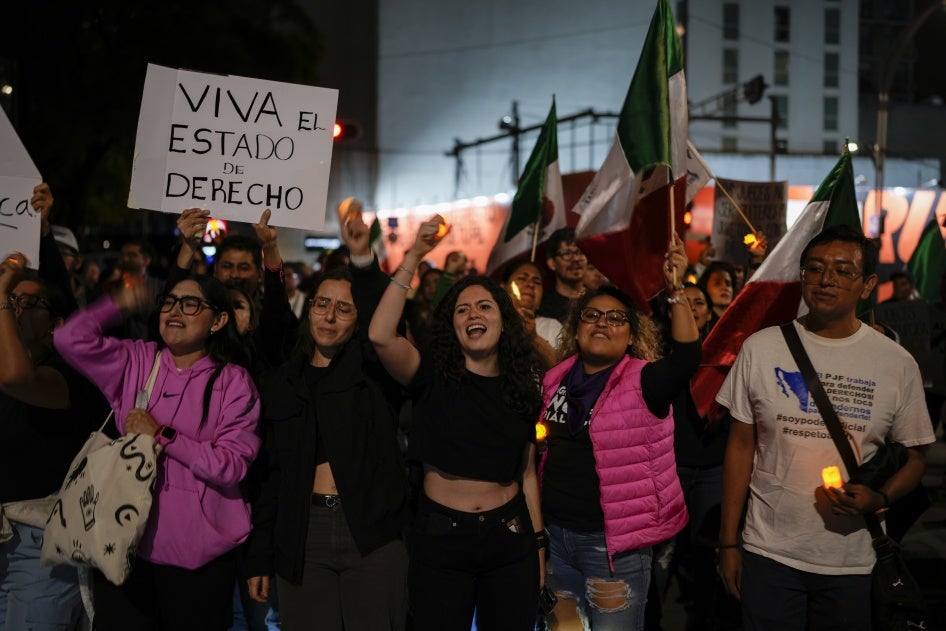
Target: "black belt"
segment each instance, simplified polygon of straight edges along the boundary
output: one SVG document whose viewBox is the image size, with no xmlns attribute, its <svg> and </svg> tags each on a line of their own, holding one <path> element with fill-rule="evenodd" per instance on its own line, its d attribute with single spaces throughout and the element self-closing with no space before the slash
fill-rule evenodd
<svg viewBox="0 0 946 631">
<path fill-rule="evenodd" d="M 339 495 L 326 495 L 313 493 L 311 497 L 311 502 L 313 506 L 329 508 L 330 509 L 334 509 L 340 506 L 341 501 Z"/>
</svg>

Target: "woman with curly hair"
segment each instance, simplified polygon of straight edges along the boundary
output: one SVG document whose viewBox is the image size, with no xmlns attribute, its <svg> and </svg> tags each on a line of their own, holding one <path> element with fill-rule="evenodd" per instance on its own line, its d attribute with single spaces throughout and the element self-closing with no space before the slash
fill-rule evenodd
<svg viewBox="0 0 946 631">
<path fill-rule="evenodd" d="M 410 607 L 416 630 L 469 630 L 475 608 L 479 629 L 530 629 L 534 626 L 539 585 L 544 572 L 544 544 L 535 466 L 535 420 L 542 405 L 539 384 L 542 364 L 507 293 L 487 277 L 465 277 L 452 287 L 433 313 L 427 352 L 423 357 L 405 338 L 396 335 L 397 322 L 415 266 L 438 243 L 438 218 L 421 225 L 415 242 L 396 272 L 372 320 L 368 334 L 385 368 L 396 380 L 407 387 L 414 400 L 414 422 L 408 456 L 423 465 L 423 490 L 412 535 L 409 580 Z"/>
<path fill-rule="evenodd" d="M 683 289 L 676 286 L 687 264 L 682 241 L 676 237 L 667 254 L 663 271 L 672 314 L 672 352 L 667 358 L 659 359 L 659 338 L 655 324 L 639 312 L 627 295 L 609 286 L 583 296 L 563 328 L 561 353 L 569 358 L 548 372 L 544 378 L 545 422 L 548 428 L 548 447 L 540 464 L 543 514 L 549 532 L 550 552 L 547 582 L 559 599 L 548 620 L 551 629 L 581 628 L 580 618 L 595 631 L 614 629 L 644 629 L 644 611 L 650 578 L 652 556 L 650 546 L 673 537 L 688 521 L 674 460 L 671 403 L 698 365 L 700 354 L 699 334 Z"/>
</svg>

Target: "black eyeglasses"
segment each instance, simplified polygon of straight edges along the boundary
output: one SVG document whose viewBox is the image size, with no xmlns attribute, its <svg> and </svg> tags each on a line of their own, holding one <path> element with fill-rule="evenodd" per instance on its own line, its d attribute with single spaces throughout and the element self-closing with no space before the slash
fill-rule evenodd
<svg viewBox="0 0 946 631">
<path fill-rule="evenodd" d="M 587 257 L 581 250 L 577 249 L 569 249 L 560 251 L 555 254 L 555 256 L 560 258 L 565 261 L 570 261 L 574 260 L 583 259 Z"/>
<path fill-rule="evenodd" d="M 617 327 L 630 322 L 629 317 L 627 312 L 622 310 L 614 310 L 602 311 L 590 307 L 582 308 L 579 314 L 581 321 L 590 324 L 596 324 L 603 315 L 608 326 Z"/>
<path fill-rule="evenodd" d="M 43 297 L 36 295 L 23 293 L 25 294 L 10 294 L 9 299 L 9 304 L 22 310 L 34 309 L 38 304 L 50 311 L 53 311 L 50 305 Z"/>
<path fill-rule="evenodd" d="M 173 294 L 166 294 L 159 297 L 157 302 L 158 308 L 161 313 L 166 313 L 172 311 L 176 305 L 180 304 L 180 310 L 185 315 L 191 316 L 199 314 L 203 309 L 208 308 L 215 311 L 219 310 L 215 306 L 200 297 L 194 296 L 185 296 L 179 297 Z"/>
</svg>

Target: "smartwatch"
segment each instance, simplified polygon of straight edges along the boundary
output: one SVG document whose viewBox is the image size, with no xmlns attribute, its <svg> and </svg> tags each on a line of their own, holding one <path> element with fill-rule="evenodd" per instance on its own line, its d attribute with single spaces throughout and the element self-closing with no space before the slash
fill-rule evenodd
<svg viewBox="0 0 946 631">
<path fill-rule="evenodd" d="M 170 426 L 162 425 L 155 434 L 155 441 L 164 446 L 165 446 L 174 440 L 177 434 L 177 430 Z"/>
</svg>

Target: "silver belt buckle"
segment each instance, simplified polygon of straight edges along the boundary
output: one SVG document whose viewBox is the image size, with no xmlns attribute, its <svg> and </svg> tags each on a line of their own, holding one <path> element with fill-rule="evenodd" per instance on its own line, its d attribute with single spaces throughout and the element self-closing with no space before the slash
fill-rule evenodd
<svg viewBox="0 0 946 631">
<path fill-rule="evenodd" d="M 336 508 L 339 504 L 340 500 L 339 496 L 336 495 L 332 496 L 325 496 L 325 504 L 328 508 L 332 509 Z"/>
</svg>

